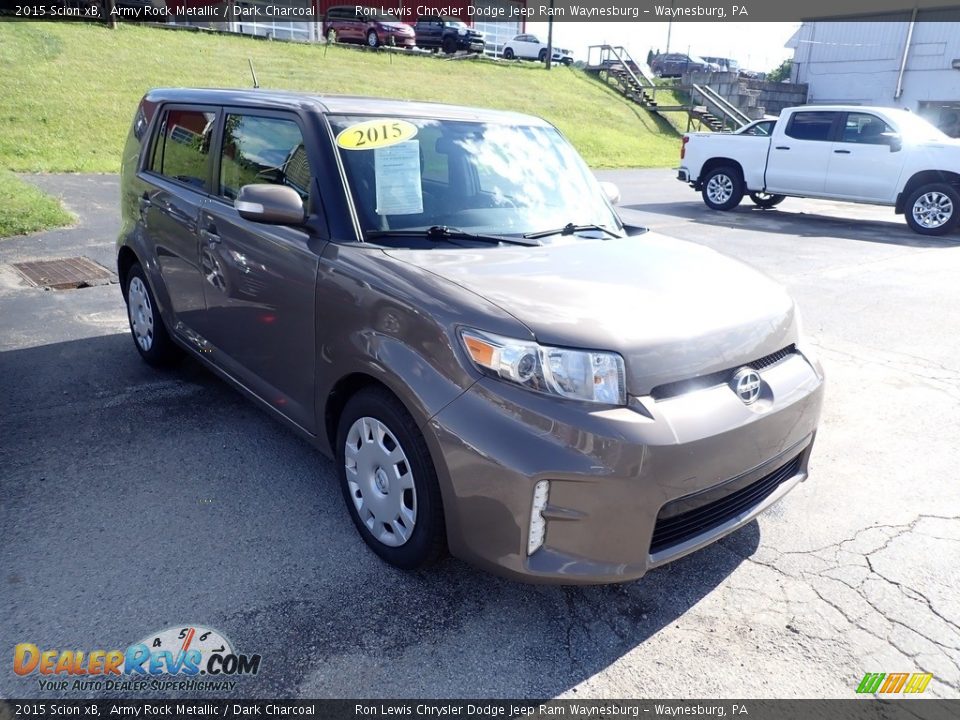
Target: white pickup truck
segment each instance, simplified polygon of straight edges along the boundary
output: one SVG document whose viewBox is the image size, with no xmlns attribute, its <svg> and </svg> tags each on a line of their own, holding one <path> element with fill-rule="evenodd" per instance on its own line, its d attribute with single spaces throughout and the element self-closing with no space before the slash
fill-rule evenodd
<svg viewBox="0 0 960 720">
<path fill-rule="evenodd" d="M 853 106 L 806 106 L 784 109 L 770 134 L 689 133 L 683 136 L 678 178 L 700 192 L 706 205 L 715 210 L 730 210 L 739 204 L 746 193 L 759 207 L 768 208 L 778 204 L 787 196 L 821 198 L 893 206 L 913 230 L 924 235 L 943 235 L 954 229 L 960 221 L 960 140 L 951 139 L 917 115 L 901 109 Z"/>
</svg>

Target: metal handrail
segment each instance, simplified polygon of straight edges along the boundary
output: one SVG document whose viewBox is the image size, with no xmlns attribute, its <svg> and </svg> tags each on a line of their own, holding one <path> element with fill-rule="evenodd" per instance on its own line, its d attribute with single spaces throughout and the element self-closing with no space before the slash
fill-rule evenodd
<svg viewBox="0 0 960 720">
<path fill-rule="evenodd" d="M 706 105 L 713 105 L 720 110 L 720 114 L 724 116 L 724 121 L 728 117 L 732 119 L 738 128 L 750 122 L 750 118 L 711 88 L 693 84 L 692 88 L 701 95 L 704 100 Z"/>
</svg>

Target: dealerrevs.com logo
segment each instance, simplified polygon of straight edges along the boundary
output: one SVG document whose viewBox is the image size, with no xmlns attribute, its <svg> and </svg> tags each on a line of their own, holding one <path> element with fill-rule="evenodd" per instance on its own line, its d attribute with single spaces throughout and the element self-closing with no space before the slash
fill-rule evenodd
<svg viewBox="0 0 960 720">
<path fill-rule="evenodd" d="M 20 643 L 14 648 L 13 669 L 18 676 L 38 675 L 39 690 L 117 691 L 166 690 L 187 691 L 232 690 L 236 684 L 234 677 L 259 673 L 261 658 L 259 654 L 238 654 L 231 643 L 221 632 L 195 625 L 170 628 L 150 635 L 123 650 L 42 649 L 34 643 Z"/>
</svg>

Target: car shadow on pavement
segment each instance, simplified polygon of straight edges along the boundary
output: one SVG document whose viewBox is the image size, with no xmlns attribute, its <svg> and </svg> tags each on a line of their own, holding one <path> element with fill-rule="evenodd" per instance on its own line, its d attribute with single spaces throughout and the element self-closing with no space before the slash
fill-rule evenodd
<svg viewBox="0 0 960 720">
<path fill-rule="evenodd" d="M 923 236 L 913 232 L 907 227 L 901 216 L 894 215 L 891 208 L 891 221 L 883 221 L 854 218 L 844 218 L 778 208 L 761 209 L 746 202 L 732 211 L 723 212 L 711 210 L 699 204 L 687 202 L 667 203 L 642 203 L 619 206 L 625 209 L 689 219 L 701 224 L 730 228 L 740 228 L 754 232 L 763 232 L 794 235 L 800 237 L 828 237 L 920 248 L 940 248 L 960 246 L 960 233 L 955 232 L 944 236 Z"/>
<path fill-rule="evenodd" d="M 331 462 L 190 359 L 171 371 L 157 372 L 140 361 L 126 333 L 0 352 L 0 391 L 8 404 L 0 420 L 3 501 L 0 517 L 6 540 L 0 546 L 0 603 L 8 620 L 7 635 L 50 647 L 125 647 L 152 632 L 187 622 L 221 630 L 240 652 L 260 654 L 264 660 L 257 676 L 238 677 L 233 697 L 547 697 L 566 692 L 610 666 L 679 618 L 723 582 L 760 544 L 756 521 L 710 547 L 628 584 L 590 587 L 531 586 L 501 579 L 450 558 L 427 570 L 409 575 L 384 564 L 362 543 L 346 512 Z M 37 695 L 35 678 L 6 679 L 1 690 L 10 696 Z"/>
</svg>

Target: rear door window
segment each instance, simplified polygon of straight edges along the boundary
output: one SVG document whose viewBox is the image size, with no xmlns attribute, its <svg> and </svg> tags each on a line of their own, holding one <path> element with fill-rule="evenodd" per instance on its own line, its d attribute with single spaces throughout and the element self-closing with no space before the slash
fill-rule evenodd
<svg viewBox="0 0 960 720">
<path fill-rule="evenodd" d="M 158 127 L 158 131 L 149 165 L 147 169 L 170 179 L 183 183 L 203 192 L 209 191 L 210 163 L 210 144 L 216 121 L 216 112 L 190 109 L 170 109 L 165 112 L 164 117 Z"/>
<path fill-rule="evenodd" d="M 812 111 L 810 112 L 798 112 L 793 115 L 786 130 L 786 135 L 799 140 L 822 141 L 830 141 L 834 122 L 838 114 L 834 112 L 822 111 Z"/>
</svg>

